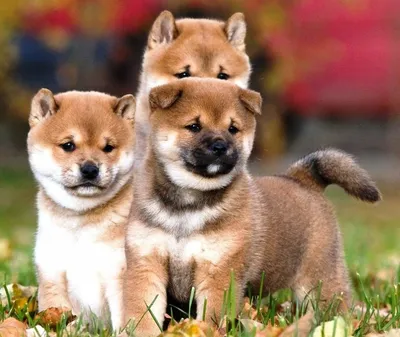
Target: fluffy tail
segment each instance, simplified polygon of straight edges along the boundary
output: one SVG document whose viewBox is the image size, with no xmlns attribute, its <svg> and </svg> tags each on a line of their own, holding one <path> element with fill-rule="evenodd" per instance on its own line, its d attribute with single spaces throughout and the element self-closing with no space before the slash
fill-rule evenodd
<svg viewBox="0 0 400 337">
<path fill-rule="evenodd" d="M 298 181 L 307 187 L 315 190 L 322 191 L 330 184 L 336 184 L 343 188 L 347 193 L 361 200 L 372 203 L 381 200 L 381 195 L 379 190 L 366 171 L 360 167 L 350 155 L 344 152 L 334 149 L 326 149 L 314 152 L 304 157 L 292 165 L 285 174 Z"/>
</svg>

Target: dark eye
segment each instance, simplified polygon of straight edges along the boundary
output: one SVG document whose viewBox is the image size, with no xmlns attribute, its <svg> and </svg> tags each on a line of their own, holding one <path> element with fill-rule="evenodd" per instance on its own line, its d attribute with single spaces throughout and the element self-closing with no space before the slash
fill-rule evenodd
<svg viewBox="0 0 400 337">
<path fill-rule="evenodd" d="M 113 151 L 115 147 L 109 144 L 108 144 L 103 148 L 103 152 L 108 153 L 109 153 Z"/>
<path fill-rule="evenodd" d="M 217 78 L 223 80 L 227 80 L 229 79 L 229 75 L 225 73 L 221 72 L 217 75 Z"/>
<path fill-rule="evenodd" d="M 74 151 L 76 147 L 74 143 L 75 142 L 70 141 L 60 145 L 61 148 L 66 152 L 72 152 Z"/>
<path fill-rule="evenodd" d="M 194 133 L 200 132 L 201 130 L 201 125 L 197 123 L 192 123 L 194 124 L 189 125 L 188 124 L 185 128 Z"/>
<path fill-rule="evenodd" d="M 239 132 L 238 128 L 234 127 L 236 126 L 231 125 L 228 130 L 230 133 L 234 135 L 235 134 Z"/>
<path fill-rule="evenodd" d="M 189 71 L 183 71 L 185 72 L 178 73 L 173 76 L 177 77 L 178 79 L 187 78 L 185 77 L 190 77 L 191 75 Z"/>
</svg>

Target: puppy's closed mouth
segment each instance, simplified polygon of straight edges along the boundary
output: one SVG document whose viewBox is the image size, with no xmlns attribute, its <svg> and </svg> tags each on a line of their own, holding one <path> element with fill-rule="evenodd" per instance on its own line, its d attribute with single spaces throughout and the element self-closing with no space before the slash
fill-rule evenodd
<svg viewBox="0 0 400 337">
<path fill-rule="evenodd" d="M 105 188 L 103 187 L 90 182 L 86 182 L 78 185 L 66 187 L 69 189 L 73 190 L 77 190 L 79 188 L 96 188 L 102 190 Z"/>
<path fill-rule="evenodd" d="M 235 164 L 222 163 L 213 163 L 204 165 L 194 164 L 190 162 L 185 160 L 185 165 L 188 170 L 196 174 L 198 174 L 204 177 L 211 178 L 227 174 L 232 171 L 232 170 L 235 166 Z"/>
</svg>

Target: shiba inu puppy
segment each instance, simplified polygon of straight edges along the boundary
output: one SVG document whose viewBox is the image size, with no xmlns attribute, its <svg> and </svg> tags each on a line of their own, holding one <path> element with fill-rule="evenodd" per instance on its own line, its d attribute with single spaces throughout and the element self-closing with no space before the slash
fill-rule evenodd
<svg viewBox="0 0 400 337">
<path fill-rule="evenodd" d="M 88 315 L 92 313 L 103 318 L 110 315 L 114 329 L 119 329 L 123 318 L 122 295 L 122 277 L 126 268 L 125 253 L 125 230 L 133 196 L 132 173 L 134 158 L 134 134 L 133 121 L 135 109 L 135 100 L 131 94 L 118 98 L 96 92 L 80 92 L 74 91 L 53 95 L 48 89 L 41 89 L 33 99 L 29 118 L 30 130 L 27 141 L 30 165 L 39 186 L 37 199 L 38 215 L 38 226 L 35 249 L 35 260 L 39 285 L 38 293 L 39 311 L 51 307 L 64 307 L 72 309 L 74 313 Z"/>
<path fill-rule="evenodd" d="M 163 11 L 155 21 L 149 34 L 147 46 L 144 54 L 139 88 L 137 95 L 138 104 L 136 117 L 137 147 L 137 163 L 144 156 L 148 131 L 148 119 L 150 110 L 148 102 L 149 92 L 153 87 L 186 77 L 208 77 L 231 81 L 243 88 L 247 87 L 251 70 L 249 59 L 245 51 L 246 24 L 243 13 L 237 13 L 233 15 L 225 22 L 207 19 L 183 19 L 175 20 L 172 14 L 168 11 Z"/>
<path fill-rule="evenodd" d="M 261 108 L 261 96 L 256 92 L 240 88 L 232 83 L 209 79 L 193 79 L 173 82 L 153 89 L 150 94 L 150 122 L 151 130 L 147 152 L 140 180 L 136 182 L 135 204 L 128 227 L 127 240 L 127 271 L 124 292 L 126 319 L 139 319 L 146 310 L 146 305 L 153 303 L 151 309 L 158 322 L 162 322 L 165 314 L 167 293 L 182 302 L 187 301 L 193 285 L 196 289 L 197 314 L 200 318 L 207 298 L 206 317 L 218 321 L 223 303 L 223 292 L 229 287 L 230 273 L 233 268 L 236 285 L 236 297 L 240 304 L 248 283 L 257 289 L 265 271 L 264 290 L 269 292 L 288 287 L 293 289 L 299 298 L 303 298 L 317 287 L 319 280 L 323 282 L 321 301 L 328 301 L 337 293 L 348 303 L 350 290 L 348 275 L 343 256 L 342 240 L 332 207 L 322 193 L 328 184 L 338 184 L 350 194 L 369 203 L 380 200 L 380 193 L 365 171 L 347 154 L 333 149 L 318 151 L 307 156 L 291 166 L 285 175 L 255 178 L 248 173 L 246 165 L 253 143 L 257 116 Z M 147 313 L 137 327 L 138 336 L 156 336 L 157 326 Z"/>
</svg>

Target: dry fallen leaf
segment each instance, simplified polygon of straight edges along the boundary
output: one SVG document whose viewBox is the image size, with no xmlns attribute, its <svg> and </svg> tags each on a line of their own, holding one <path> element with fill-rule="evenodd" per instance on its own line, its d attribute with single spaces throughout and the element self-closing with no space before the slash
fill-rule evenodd
<svg viewBox="0 0 400 337">
<path fill-rule="evenodd" d="M 376 322 L 376 316 L 378 316 L 382 319 L 390 319 L 393 317 L 389 308 L 383 308 L 379 309 L 375 308 L 371 308 L 370 310 L 372 314 L 371 318 L 369 321 L 370 324 L 375 324 Z M 367 309 L 365 304 L 360 304 L 362 305 L 356 305 L 354 308 L 354 313 L 357 315 L 363 315 L 366 313 Z"/>
<path fill-rule="evenodd" d="M 73 315 L 72 316 L 72 312 L 70 308 L 66 308 L 66 307 L 59 308 L 51 307 L 39 313 L 38 314 L 36 318 L 40 319 L 39 320 L 39 324 L 44 326 L 48 325 L 51 328 L 55 328 L 57 324 L 61 322 L 63 320 L 61 319 L 66 319 L 67 323 L 71 322 L 72 321 L 77 317 Z"/>
<path fill-rule="evenodd" d="M 308 336 L 311 331 L 313 327 L 313 320 L 314 318 L 312 313 L 307 313 L 298 320 L 289 326 L 282 332 L 280 336 L 283 337 L 290 337 L 298 335 L 301 336 Z"/>
<path fill-rule="evenodd" d="M 384 333 L 378 334 L 380 333 L 371 333 L 365 336 L 368 337 L 400 337 L 400 329 L 392 329 Z"/>
<path fill-rule="evenodd" d="M 23 291 L 22 286 L 21 286 L 17 284 L 13 284 L 12 287 L 12 294 L 13 294 L 12 298 L 14 307 L 18 309 L 23 309 L 26 305 L 27 307 L 28 312 L 32 313 L 36 311 L 38 306 L 36 298 L 32 298 L 33 292 L 31 295 L 30 288 L 28 292 L 25 286 L 25 292 Z"/>
<path fill-rule="evenodd" d="M 6 286 L 8 292 L 10 296 L 13 303 L 18 308 L 23 308 L 23 306 L 29 302 L 28 310 L 31 312 L 35 311 L 37 307 L 36 301 L 29 301 L 35 295 L 37 288 L 32 286 L 28 286 L 28 287 L 17 284 L 13 283 L 15 284 L 10 284 Z M 2 306 L 6 306 L 8 303 L 7 293 L 3 286 L 0 289 L 0 298 Z"/>
<path fill-rule="evenodd" d="M 18 319 L 12 318 L 8 318 L 1 323 L 0 324 L 0 336 L 3 337 L 19 337 L 26 336 L 26 324 L 17 320 Z"/>
</svg>

